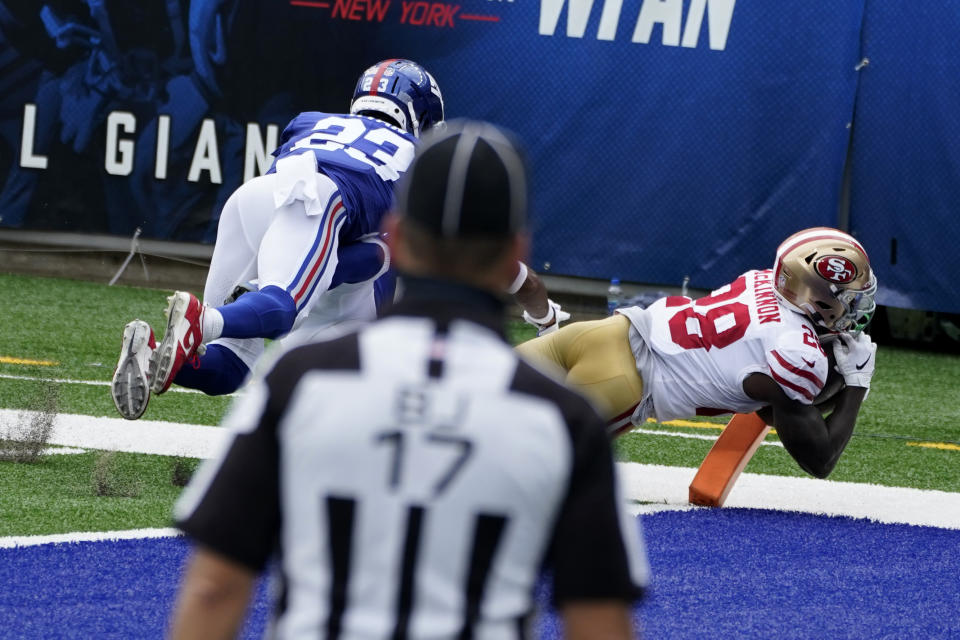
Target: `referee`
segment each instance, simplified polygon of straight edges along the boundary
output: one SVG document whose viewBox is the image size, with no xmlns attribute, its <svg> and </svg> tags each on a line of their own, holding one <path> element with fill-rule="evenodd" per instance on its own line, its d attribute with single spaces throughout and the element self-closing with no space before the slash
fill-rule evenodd
<svg viewBox="0 0 960 640">
<path fill-rule="evenodd" d="M 273 557 L 278 580 L 273 633 L 280 639 L 528 638 L 534 588 L 544 566 L 552 577 L 554 602 L 562 614 L 567 639 L 631 639 L 630 606 L 647 582 L 647 566 L 636 521 L 623 513 L 615 487 L 613 461 L 603 422 L 585 400 L 518 359 L 504 338 L 504 303 L 496 293 L 506 290 L 527 247 L 526 171 L 520 154 L 505 134 L 490 124 L 460 121 L 423 144 L 398 195 L 397 212 L 386 223 L 393 259 L 404 277 L 405 292 L 388 317 L 346 337 L 289 350 L 237 400 L 224 422 L 233 434 L 223 456 L 206 463 L 176 505 L 176 524 L 196 542 L 178 597 L 171 630 L 173 638 L 225 638 L 238 633 L 256 576 Z"/>
</svg>

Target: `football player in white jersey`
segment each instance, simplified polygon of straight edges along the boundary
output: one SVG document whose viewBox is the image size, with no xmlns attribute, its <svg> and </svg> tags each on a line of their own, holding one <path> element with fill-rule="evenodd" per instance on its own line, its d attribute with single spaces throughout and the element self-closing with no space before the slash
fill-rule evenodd
<svg viewBox="0 0 960 640">
<path fill-rule="evenodd" d="M 848 441 L 874 371 L 876 346 L 863 331 L 875 308 L 876 281 L 864 248 L 851 236 L 834 228 L 816 227 L 793 234 L 778 247 L 774 269 L 750 271 L 702 299 L 668 296 L 643 309 L 628 306 L 605 320 L 576 323 L 518 346 L 520 353 L 532 361 L 559 367 L 567 381 L 591 395 L 617 434 L 652 417 L 660 421 L 699 415 L 757 412 L 774 427 L 788 452 L 812 476 L 827 477 Z M 831 347 L 845 387 L 829 399 L 833 411 L 824 419 L 818 399 L 830 374 L 825 344 Z"/>
<path fill-rule="evenodd" d="M 217 239 L 205 287 L 203 303 L 188 292 L 177 291 L 169 300 L 167 327 L 162 341 L 157 345 L 151 326 L 139 319 L 125 325 L 121 351 L 111 388 L 115 405 L 123 417 L 136 420 L 145 412 L 151 393 L 162 394 L 174 383 L 213 395 L 231 393 L 240 386 L 264 348 L 264 339 L 282 339 L 297 343 L 332 337 L 375 318 L 381 304 L 392 299 L 393 283 L 387 246 L 379 237 L 380 222 L 392 204 L 394 186 L 407 169 L 421 134 L 444 123 L 443 97 L 433 76 L 412 60 L 388 59 L 371 66 L 359 77 L 348 114 L 303 112 L 285 127 L 270 171 L 245 183 L 229 198 L 220 217 Z M 534 272 L 519 262 L 516 278 L 508 291 L 526 311 L 524 317 L 542 333 L 555 329 L 568 315 L 547 297 L 546 289 Z M 239 297 L 234 292 L 250 281 L 258 282 Z"/>
</svg>

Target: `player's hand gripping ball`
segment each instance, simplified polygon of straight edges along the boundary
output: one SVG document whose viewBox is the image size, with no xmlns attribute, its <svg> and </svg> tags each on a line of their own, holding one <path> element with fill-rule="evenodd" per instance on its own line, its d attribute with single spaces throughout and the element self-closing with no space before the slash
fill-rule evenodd
<svg viewBox="0 0 960 640">
<path fill-rule="evenodd" d="M 841 333 L 838 340 L 833 344 L 833 354 L 836 359 L 836 367 L 842 375 L 847 385 L 869 389 L 875 366 L 875 356 L 877 347 L 868 334 L 862 333 L 855 335 L 848 333 Z"/>
</svg>

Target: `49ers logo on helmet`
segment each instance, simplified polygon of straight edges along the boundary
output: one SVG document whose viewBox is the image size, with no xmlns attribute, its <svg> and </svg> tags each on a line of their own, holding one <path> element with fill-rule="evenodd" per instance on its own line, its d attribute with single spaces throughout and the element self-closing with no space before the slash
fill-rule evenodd
<svg viewBox="0 0 960 640">
<path fill-rule="evenodd" d="M 845 284 L 854 280 L 857 274 L 857 270 L 855 264 L 845 257 L 834 255 L 830 255 L 819 258 L 815 264 L 816 270 L 820 276 L 829 281 L 840 284 Z"/>
</svg>

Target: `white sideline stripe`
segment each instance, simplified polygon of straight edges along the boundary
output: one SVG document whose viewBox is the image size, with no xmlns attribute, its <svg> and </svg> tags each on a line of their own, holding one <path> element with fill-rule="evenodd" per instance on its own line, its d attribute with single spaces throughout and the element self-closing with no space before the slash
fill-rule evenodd
<svg viewBox="0 0 960 640">
<path fill-rule="evenodd" d="M 69 384 L 110 387 L 111 381 L 80 380 L 72 379 L 48 378 L 33 376 L 25 376 L 9 374 L 0 374 L 0 379 L 4 379 L 39 382 L 52 382 L 60 384 Z M 167 392 L 183 393 L 203 394 L 203 391 L 176 386 L 171 386 Z M 235 394 L 228 394 L 231 396 Z"/>
<path fill-rule="evenodd" d="M 153 538 L 161 538 L 176 537 L 182 535 L 176 528 L 148 528 L 143 529 L 111 531 L 103 532 L 76 532 L 60 534 L 46 535 L 0 537 L 0 549 L 36 546 L 48 544 L 59 544 L 92 541 L 123 540 Z"/>
<path fill-rule="evenodd" d="M 142 420 L 130 421 L 122 419 L 68 414 L 57 414 L 54 419 L 53 430 L 48 440 L 48 444 L 103 450 L 199 458 L 210 457 L 223 439 L 225 431 L 217 427 Z M 0 437 L 15 438 L 17 434 L 7 432 L 22 419 L 27 419 L 36 412 L 0 409 Z"/>
<path fill-rule="evenodd" d="M 743 473 L 728 496 L 725 506 L 804 512 L 814 514 L 863 518 L 882 523 L 897 523 L 953 529 L 960 529 L 960 493 L 837 481 Z M 628 499 L 645 503 L 634 507 L 634 511 L 643 513 L 684 508 L 702 508 L 688 506 L 688 487 L 698 469 L 634 463 L 618 463 L 623 492 Z"/>
<path fill-rule="evenodd" d="M 653 430 L 636 427 L 629 431 L 629 433 L 638 433 L 657 436 L 676 437 L 691 439 L 696 439 L 710 441 L 716 441 L 720 435 L 707 435 L 657 430 Z M 778 441 L 763 441 L 760 445 L 769 446 L 783 447 L 782 443 Z"/>
<path fill-rule="evenodd" d="M 960 529 L 960 493 L 814 479 L 743 473 L 728 497 L 726 506 L 771 509 L 866 518 L 876 521 Z M 212 456 L 228 432 L 223 428 L 152 421 L 128 421 L 121 419 L 61 414 L 56 417 L 50 443 L 84 448 L 203 458 Z M 643 503 L 634 507 L 635 512 L 641 513 L 688 508 L 688 487 L 697 469 L 633 463 L 618 463 L 626 498 Z M 26 412 L 0 409 L 0 433 L 4 424 Z"/>
</svg>

